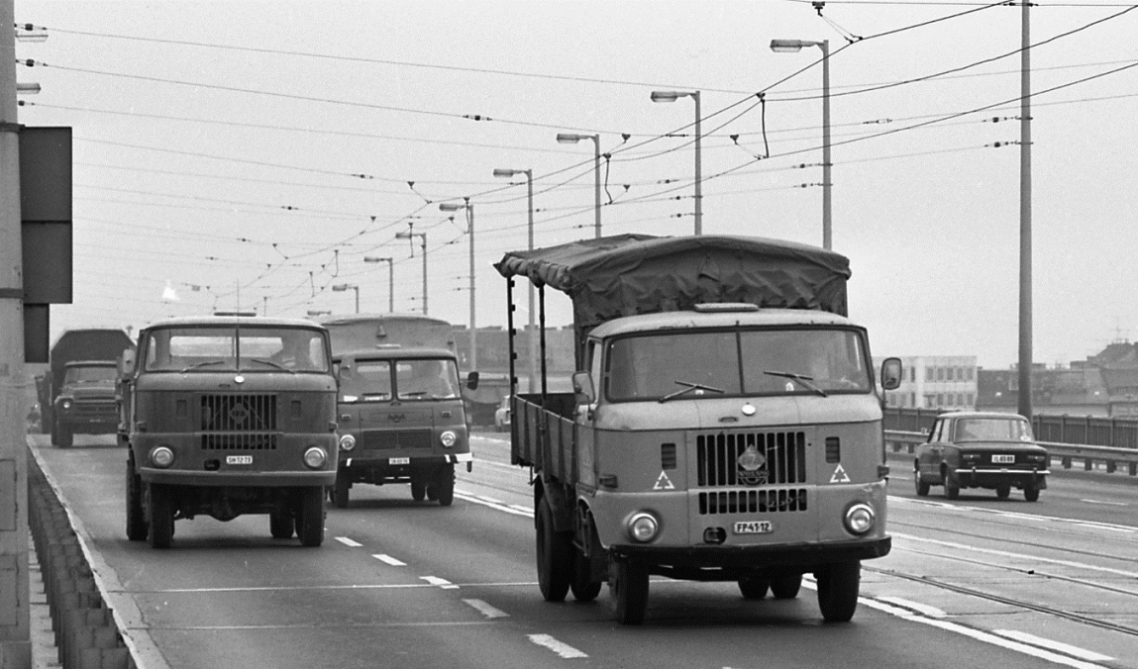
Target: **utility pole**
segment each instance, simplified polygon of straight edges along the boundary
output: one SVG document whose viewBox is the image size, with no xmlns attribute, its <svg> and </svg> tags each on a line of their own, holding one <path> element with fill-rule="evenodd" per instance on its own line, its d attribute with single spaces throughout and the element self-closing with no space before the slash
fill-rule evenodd
<svg viewBox="0 0 1138 669">
<path fill-rule="evenodd" d="M 1031 375 L 1033 364 L 1032 313 L 1032 213 L 1030 67 L 1030 1 L 1024 0 L 1022 6 L 1021 83 L 1020 215 L 1019 329 L 1018 412 L 1028 420 L 1032 421 L 1032 379 Z"/>
<path fill-rule="evenodd" d="M 14 0 L 0 0 L 0 43 L 12 46 L 12 52 L 0 61 L 0 669 L 27 669 L 31 664 L 28 552 L 26 410 L 24 394 L 29 381 L 25 373 L 21 210 L 19 172 L 19 127 L 17 119 L 14 12 Z"/>
</svg>

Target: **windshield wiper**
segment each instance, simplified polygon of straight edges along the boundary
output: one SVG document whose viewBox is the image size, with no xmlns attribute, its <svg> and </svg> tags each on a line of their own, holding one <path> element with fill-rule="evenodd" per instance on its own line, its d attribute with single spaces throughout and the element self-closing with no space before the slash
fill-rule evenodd
<svg viewBox="0 0 1138 669">
<path fill-rule="evenodd" d="M 226 364 L 227 360 L 211 360 L 207 361 L 204 361 L 192 364 L 182 369 L 179 373 L 183 373 L 197 368 L 216 365 Z"/>
<path fill-rule="evenodd" d="M 828 397 L 828 395 L 823 389 L 812 383 L 815 377 L 789 372 L 766 370 L 763 373 L 768 375 L 790 379 L 798 383 L 807 389 L 817 394 L 822 397 Z"/>
<path fill-rule="evenodd" d="M 284 371 L 288 371 L 295 374 L 296 371 L 270 359 L 260 358 L 250 358 L 248 361 L 260 363 L 272 366 Z"/>
<path fill-rule="evenodd" d="M 685 387 L 658 399 L 659 403 L 663 403 L 671 399 L 678 397 L 694 390 L 703 390 L 722 394 L 726 392 L 722 389 L 700 384 L 677 380 L 673 382 Z"/>
</svg>

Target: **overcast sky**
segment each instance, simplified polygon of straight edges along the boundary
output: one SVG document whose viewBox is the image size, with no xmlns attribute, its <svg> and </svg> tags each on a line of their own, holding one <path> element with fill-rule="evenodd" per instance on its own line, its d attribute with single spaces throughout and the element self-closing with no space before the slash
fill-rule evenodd
<svg viewBox="0 0 1138 669">
<path fill-rule="evenodd" d="M 469 323 L 467 220 L 461 211 L 452 222 L 438 204 L 471 198 L 475 217 L 477 325 L 503 325 L 505 284 L 491 267 L 505 252 L 527 247 L 526 178 L 494 178 L 494 168 L 533 169 L 536 247 L 593 236 L 593 143 L 557 144 L 557 132 L 598 133 L 603 154 L 603 232 L 679 235 L 693 232 L 694 106 L 691 99 L 653 104 L 652 90 L 702 91 L 703 233 L 764 236 L 821 245 L 821 49 L 773 54 L 770 39 L 829 40 L 831 82 L 833 248 L 851 260 L 850 316 L 870 328 L 874 354 L 880 355 L 975 355 L 984 368 L 1008 367 L 1017 361 L 1020 180 L 1019 122 L 1021 8 L 962 2 L 826 2 L 820 13 L 808 2 L 769 0 L 742 2 L 321 2 L 75 2 L 16 0 L 16 21 L 47 27 L 47 42 L 16 44 L 19 81 L 41 83 L 40 95 L 21 96 L 20 123 L 74 127 L 74 304 L 52 306 L 52 330 L 95 325 L 139 327 L 162 317 L 239 309 L 302 317 L 310 310 L 354 311 L 355 291 L 333 292 L 332 285 L 358 284 L 363 312 L 388 309 L 388 266 L 363 262 L 365 256 L 393 257 L 395 310 L 422 310 L 422 239 L 395 239 L 400 230 L 427 234 L 429 315 Z M 1078 360 L 1138 333 L 1138 182 L 1134 170 L 1138 108 L 1138 12 L 1119 2 L 1041 2 L 1031 9 L 1033 115 L 1034 359 L 1050 364 Z M 569 323 L 568 303 L 549 294 L 550 324 Z"/>
</svg>

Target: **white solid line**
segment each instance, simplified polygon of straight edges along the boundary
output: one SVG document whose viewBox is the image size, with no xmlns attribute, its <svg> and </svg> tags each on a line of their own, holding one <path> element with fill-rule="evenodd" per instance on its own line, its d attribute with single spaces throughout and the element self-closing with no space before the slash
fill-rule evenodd
<svg viewBox="0 0 1138 669">
<path fill-rule="evenodd" d="M 1083 569 L 1087 570 L 1124 576 L 1128 578 L 1138 578 L 1138 572 L 1103 567 L 1066 560 L 1047 558 L 1035 555 L 1029 555 L 998 550 L 981 548 L 953 542 L 929 539 L 925 539 L 911 535 L 900 533 L 892 533 L 893 537 L 921 543 L 926 543 L 958 549 L 977 553 L 1028 560 Z"/>
<path fill-rule="evenodd" d="M 373 554 L 372 558 L 373 557 L 391 566 L 401 567 L 407 564 L 395 558 L 385 554 Z"/>
<path fill-rule="evenodd" d="M 529 640 L 537 645 L 545 647 L 556 653 L 561 657 L 566 659 L 581 658 L 587 658 L 588 655 L 572 647 L 557 640 L 550 635 L 542 634 L 528 635 Z"/>
<path fill-rule="evenodd" d="M 336 537 L 335 539 L 341 543 L 349 547 L 360 547 L 363 545 L 347 537 Z"/>
<path fill-rule="evenodd" d="M 915 611 L 931 618 L 944 618 L 948 615 L 944 611 L 934 607 L 897 597 L 885 596 L 875 598 L 878 600 L 891 603 L 897 606 Z"/>
<path fill-rule="evenodd" d="M 1112 657 L 1063 643 L 1048 639 L 1041 638 L 1028 633 L 1012 630 L 992 630 L 996 634 L 1025 643 L 1060 652 L 1082 659 L 1095 662 L 1105 662 L 1113 660 Z"/>
<path fill-rule="evenodd" d="M 462 601 L 480 612 L 488 618 L 492 619 L 497 618 L 509 617 L 508 614 L 479 599 L 463 599 Z"/>
<path fill-rule="evenodd" d="M 451 582 L 441 578 L 432 576 L 420 576 L 419 578 L 434 586 L 439 586 L 443 589 L 457 589 L 460 587 L 452 583 Z"/>
<path fill-rule="evenodd" d="M 1086 503 L 1096 505 L 1102 505 L 1124 507 L 1131 506 L 1127 503 L 1114 502 L 1102 501 L 1090 499 L 1080 499 L 1080 501 Z"/>
</svg>

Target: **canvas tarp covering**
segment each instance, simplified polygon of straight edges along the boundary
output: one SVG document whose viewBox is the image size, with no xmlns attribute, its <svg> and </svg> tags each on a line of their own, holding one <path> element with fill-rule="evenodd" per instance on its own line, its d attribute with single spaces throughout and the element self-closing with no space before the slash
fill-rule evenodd
<svg viewBox="0 0 1138 669">
<path fill-rule="evenodd" d="M 807 245 L 755 237 L 709 236 L 661 237 L 631 234 L 579 241 L 548 248 L 508 253 L 494 266 L 503 277 L 526 277 L 539 287 L 545 284 L 569 295 L 573 302 L 576 328 L 580 334 L 603 322 L 621 316 L 691 309 L 697 303 L 745 302 L 769 308 L 797 308 L 822 310 L 845 316 L 847 312 L 846 282 L 850 275 L 848 259 L 840 254 Z"/>
</svg>

